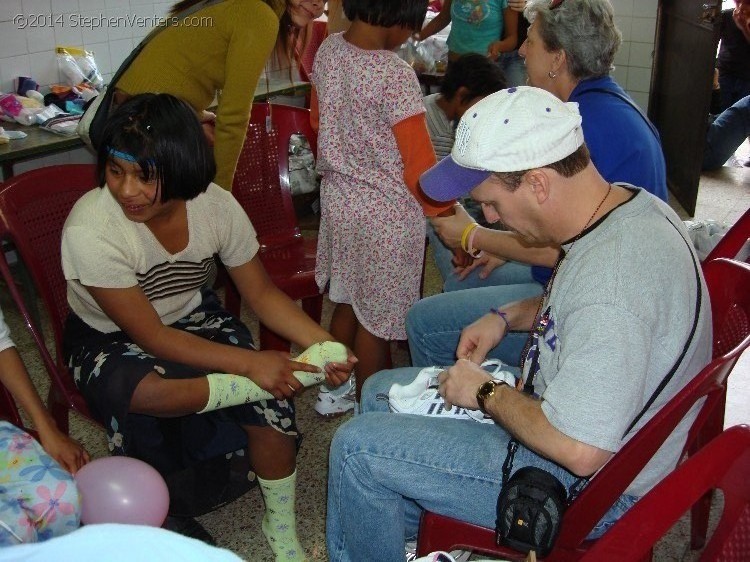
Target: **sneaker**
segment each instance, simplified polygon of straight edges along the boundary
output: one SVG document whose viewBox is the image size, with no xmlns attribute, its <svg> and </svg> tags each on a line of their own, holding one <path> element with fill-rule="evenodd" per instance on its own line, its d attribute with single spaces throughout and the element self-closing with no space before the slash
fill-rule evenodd
<svg viewBox="0 0 750 562">
<path fill-rule="evenodd" d="M 354 375 L 340 387 L 333 390 L 328 389 L 325 385 L 320 387 L 316 403 L 314 407 L 315 411 L 319 414 L 326 417 L 334 417 L 342 415 L 349 411 L 354 409 L 356 402 L 356 389 Z"/>
<path fill-rule="evenodd" d="M 483 423 L 494 423 L 493 419 L 480 411 L 454 406 L 449 410 L 445 408 L 444 400 L 438 393 L 439 384 L 438 377 L 445 367 L 428 367 L 421 370 L 413 382 L 407 385 L 393 384 L 388 395 L 388 402 L 390 410 L 397 413 L 406 413 L 437 417 L 459 419 L 470 419 Z M 512 373 L 502 370 L 502 363 L 498 360 L 489 360 L 482 363 L 482 367 L 489 372 L 495 380 L 504 380 L 515 387 L 515 377 Z"/>
</svg>

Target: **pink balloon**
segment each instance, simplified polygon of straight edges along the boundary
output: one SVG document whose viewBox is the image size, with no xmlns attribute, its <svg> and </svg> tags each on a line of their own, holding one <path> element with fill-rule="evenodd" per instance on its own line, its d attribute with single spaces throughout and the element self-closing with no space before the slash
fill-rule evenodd
<svg viewBox="0 0 750 562">
<path fill-rule="evenodd" d="M 98 458 L 84 466 L 76 473 L 75 478 L 81 497 L 82 510 L 81 521 L 86 524 L 109 523 L 139 524 L 160 527 L 166 518 L 169 506 L 169 495 L 166 483 L 162 477 L 153 467 L 142 461 L 133 458 L 121 456 Z"/>
</svg>

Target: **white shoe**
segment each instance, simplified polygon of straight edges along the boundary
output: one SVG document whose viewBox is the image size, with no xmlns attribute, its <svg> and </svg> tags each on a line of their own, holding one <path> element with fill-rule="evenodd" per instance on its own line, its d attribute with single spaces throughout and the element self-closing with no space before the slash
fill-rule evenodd
<svg viewBox="0 0 750 562">
<path fill-rule="evenodd" d="M 320 387 L 316 403 L 314 407 L 315 411 L 322 416 L 333 417 L 341 415 L 349 411 L 354 409 L 356 402 L 356 389 L 354 375 L 341 387 L 331 390 L 324 385 Z"/>
<path fill-rule="evenodd" d="M 462 419 L 470 419 L 483 423 L 495 423 L 492 418 L 484 415 L 481 411 L 454 406 L 449 410 L 445 408 L 444 399 L 438 394 L 438 374 L 446 369 L 442 367 L 428 367 L 421 370 L 413 382 L 407 385 L 393 384 L 389 392 L 388 398 L 390 410 L 397 413 L 405 413 L 445 418 Z M 515 377 L 511 372 L 501 370 L 503 364 L 497 360 L 489 360 L 482 363 L 482 367 L 489 372 L 494 379 L 505 381 L 515 387 Z"/>
</svg>

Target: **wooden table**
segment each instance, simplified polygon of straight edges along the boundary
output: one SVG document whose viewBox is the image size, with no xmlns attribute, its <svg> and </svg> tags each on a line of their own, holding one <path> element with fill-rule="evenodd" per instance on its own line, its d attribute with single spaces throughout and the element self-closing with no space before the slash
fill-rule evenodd
<svg viewBox="0 0 750 562">
<path fill-rule="evenodd" d="M 83 147 L 84 143 L 77 135 L 71 136 L 62 136 L 41 129 L 37 126 L 24 126 L 14 123 L 0 121 L 0 126 L 7 130 L 18 130 L 27 133 L 27 137 L 23 139 L 12 140 L 7 144 L 0 144 L 0 163 L 4 181 L 14 176 L 13 167 L 16 162 L 36 158 Z M 285 95 L 298 95 L 309 91 L 311 86 L 309 82 L 299 81 L 290 81 L 288 77 L 269 75 L 267 84 L 264 75 L 260 79 L 254 97 L 254 101 L 264 100 L 270 97 Z"/>
</svg>

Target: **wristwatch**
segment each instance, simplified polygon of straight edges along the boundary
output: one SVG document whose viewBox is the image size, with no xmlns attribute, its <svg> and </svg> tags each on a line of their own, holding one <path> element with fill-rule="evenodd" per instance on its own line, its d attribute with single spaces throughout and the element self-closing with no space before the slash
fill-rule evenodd
<svg viewBox="0 0 750 562">
<path fill-rule="evenodd" d="M 486 414 L 485 405 L 486 400 L 494 396 L 497 387 L 501 385 L 509 386 L 505 381 L 492 379 L 481 384 L 478 389 L 476 395 L 477 402 L 480 410 L 481 411 Z"/>
</svg>

